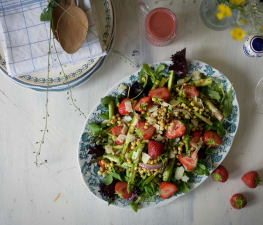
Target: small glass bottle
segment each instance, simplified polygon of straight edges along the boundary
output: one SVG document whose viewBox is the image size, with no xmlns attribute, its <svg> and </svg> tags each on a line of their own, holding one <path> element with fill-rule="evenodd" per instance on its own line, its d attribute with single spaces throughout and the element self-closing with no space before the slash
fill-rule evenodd
<svg viewBox="0 0 263 225">
<path fill-rule="evenodd" d="M 262 57 L 263 55 L 263 36 L 249 36 L 243 45 L 243 50 L 246 55 L 250 57 Z"/>
</svg>

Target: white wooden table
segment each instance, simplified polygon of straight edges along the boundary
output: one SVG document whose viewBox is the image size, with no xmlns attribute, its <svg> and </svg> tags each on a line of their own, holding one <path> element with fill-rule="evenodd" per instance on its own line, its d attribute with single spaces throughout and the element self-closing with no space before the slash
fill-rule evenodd
<svg viewBox="0 0 263 225">
<path fill-rule="evenodd" d="M 21 87 L 14 83 L 3 74 L 0 75 L 0 216 L 0 225 L 84 225 L 91 224 L 102 225 L 106 224 L 117 225 L 156 225 L 169 224 L 187 225 L 191 224 L 202 225 L 256 225 L 263 224 L 263 190 L 262 185 L 255 190 L 247 189 L 240 180 L 242 174 L 252 169 L 259 170 L 263 177 L 263 147 L 262 143 L 263 135 L 263 114 L 255 114 L 254 91 L 257 82 L 263 74 L 263 59 L 250 59 L 243 54 L 240 42 L 236 42 L 231 39 L 230 31 L 215 32 L 210 30 L 203 25 L 199 16 L 199 7 L 200 1 L 186 1 L 178 0 L 169 5 L 177 14 L 179 23 L 178 38 L 173 44 L 162 48 L 152 47 L 145 49 L 145 53 L 148 57 L 149 61 L 168 60 L 170 55 L 187 46 L 187 58 L 204 61 L 225 73 L 232 82 L 237 92 L 241 111 L 241 117 L 239 129 L 231 150 L 223 163 L 229 170 L 230 178 L 225 184 L 213 182 L 210 178 L 194 191 L 164 207 L 139 211 L 137 214 L 130 210 L 125 210 L 109 206 L 104 202 L 96 198 L 89 192 L 82 179 L 78 162 L 77 152 L 79 139 L 85 121 L 68 103 L 66 99 L 66 93 L 50 93 L 49 98 L 50 117 L 49 122 L 49 131 L 42 152 L 42 159 L 47 159 L 48 163 L 38 168 L 34 165 L 34 156 L 32 152 L 36 150 L 35 142 L 39 139 L 43 125 L 45 94 Z M 135 70 L 135 68 L 126 63 L 116 54 L 110 54 L 102 69 L 96 73 L 91 80 L 80 87 L 74 89 L 73 93 L 82 109 L 87 115 L 94 106 L 112 85 L 117 81 Z M 120 50 L 128 46 L 127 35 L 134 28 L 123 26 L 124 22 L 133 20 L 126 11 L 130 9 L 129 4 L 134 0 L 123 0 L 117 13 L 122 19 L 123 24 L 119 23 L 119 27 L 114 48 Z M 248 198 L 248 206 L 240 211 L 232 209 L 228 201 L 233 193 L 244 192 Z M 167 0 L 161 4 L 170 4 Z M 60 197 L 54 202 L 59 193 Z"/>
</svg>

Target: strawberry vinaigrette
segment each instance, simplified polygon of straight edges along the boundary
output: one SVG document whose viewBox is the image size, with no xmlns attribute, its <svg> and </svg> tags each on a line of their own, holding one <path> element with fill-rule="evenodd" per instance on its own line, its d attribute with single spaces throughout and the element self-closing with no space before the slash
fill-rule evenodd
<svg viewBox="0 0 263 225">
<path fill-rule="evenodd" d="M 158 46 L 165 46 L 172 42 L 175 39 L 176 35 L 176 31 L 177 25 L 176 16 L 170 9 L 164 8 L 157 8 L 151 11 L 150 11 L 145 20 L 146 37 L 151 44 Z"/>
</svg>

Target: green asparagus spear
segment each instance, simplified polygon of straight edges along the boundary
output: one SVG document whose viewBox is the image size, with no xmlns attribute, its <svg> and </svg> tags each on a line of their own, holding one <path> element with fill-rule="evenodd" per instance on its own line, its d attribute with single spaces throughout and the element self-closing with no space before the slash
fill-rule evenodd
<svg viewBox="0 0 263 225">
<path fill-rule="evenodd" d="M 174 73 L 173 69 L 170 73 L 168 83 L 168 90 L 171 91 L 173 85 L 174 79 Z"/>
<path fill-rule="evenodd" d="M 133 162 L 134 162 L 134 165 L 130 174 L 130 176 L 128 182 L 128 192 L 130 193 L 131 190 L 134 183 L 135 178 L 136 174 L 136 172 L 135 167 L 138 166 L 139 162 L 141 158 L 142 152 L 145 146 L 145 144 L 143 141 L 139 146 L 137 150 L 137 155 Z"/>
<path fill-rule="evenodd" d="M 204 78 L 206 79 L 202 79 L 193 81 L 194 85 L 198 87 L 208 86 L 212 84 L 213 81 L 212 78 Z"/>
<path fill-rule="evenodd" d="M 172 159 L 171 159 L 163 174 L 163 181 L 169 181 L 170 178 L 174 167 L 175 162 L 175 158 L 174 158 Z"/>
<path fill-rule="evenodd" d="M 127 136 L 130 135 L 134 133 L 135 127 L 138 121 L 137 117 L 134 115 L 128 130 Z M 122 162 L 124 159 L 124 157 L 129 145 L 129 140 L 130 139 L 126 138 L 125 143 L 124 143 L 122 151 L 120 157 Z"/>
<path fill-rule="evenodd" d="M 120 164 L 120 162 L 121 162 L 119 157 L 114 155 L 109 154 L 105 154 L 104 156 L 103 154 L 103 157 L 109 159 L 109 160 L 114 162 L 118 164 Z"/>
<path fill-rule="evenodd" d="M 211 126 L 213 125 L 212 121 L 209 119 L 203 116 L 197 112 L 194 112 L 195 115 L 202 120 Z"/>
<path fill-rule="evenodd" d="M 223 121 L 222 120 L 224 117 L 222 113 L 218 110 L 210 100 L 206 99 L 205 102 L 208 107 L 211 111 L 213 116 L 215 116 L 219 121 Z"/>
</svg>

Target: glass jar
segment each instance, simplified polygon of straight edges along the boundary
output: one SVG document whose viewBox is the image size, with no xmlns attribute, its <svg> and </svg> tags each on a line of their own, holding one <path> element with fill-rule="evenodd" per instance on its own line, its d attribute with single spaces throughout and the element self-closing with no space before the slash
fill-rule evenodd
<svg viewBox="0 0 263 225">
<path fill-rule="evenodd" d="M 231 17 L 227 17 L 220 20 L 217 17 L 217 9 L 218 5 L 222 2 L 219 0 L 204 0 L 201 2 L 200 11 L 200 15 L 203 22 L 208 28 L 219 31 L 222 30 L 224 30 L 230 27 L 233 22 L 233 17 L 235 13 L 236 12 L 231 12 L 234 13 Z"/>
</svg>

